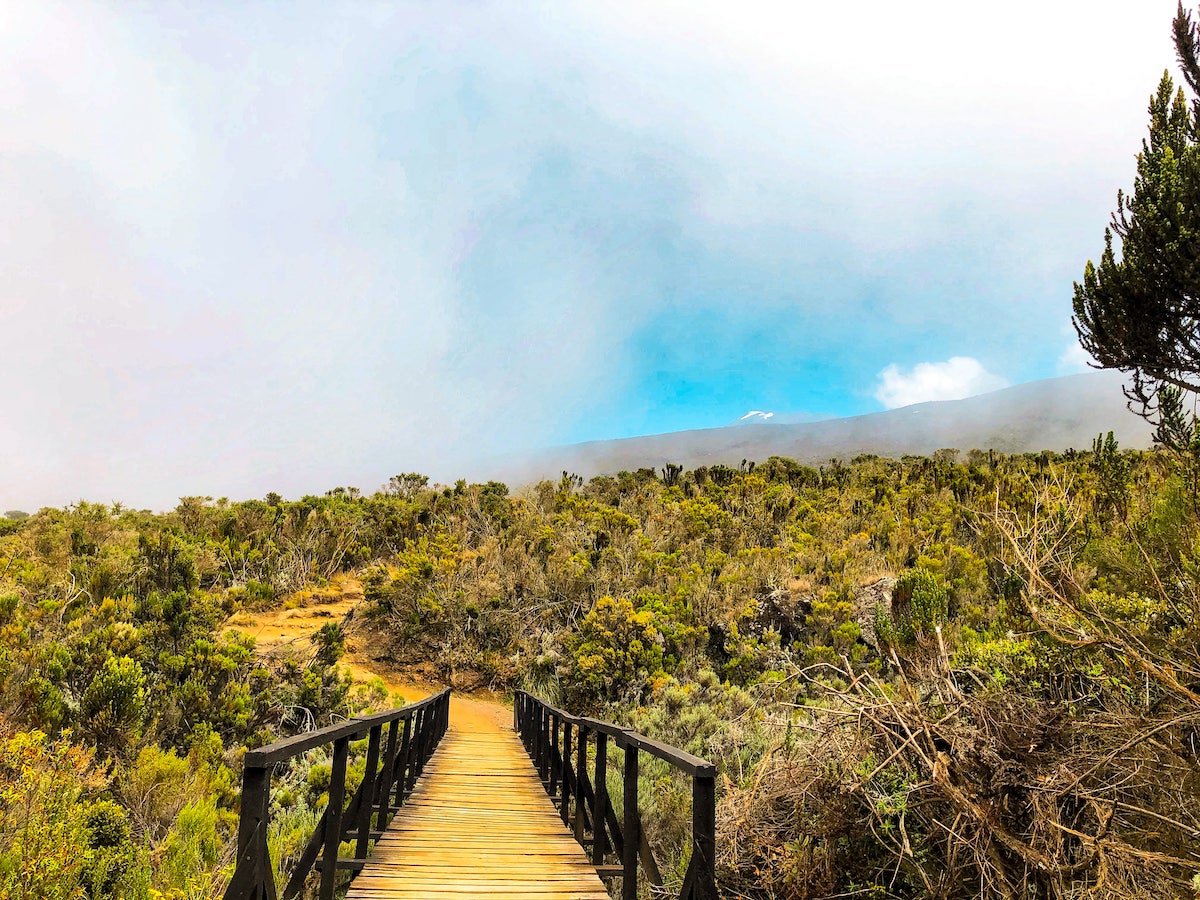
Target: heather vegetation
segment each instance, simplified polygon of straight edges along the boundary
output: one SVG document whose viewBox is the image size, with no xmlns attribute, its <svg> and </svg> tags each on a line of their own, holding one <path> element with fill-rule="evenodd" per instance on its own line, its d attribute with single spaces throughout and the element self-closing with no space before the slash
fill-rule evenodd
<svg viewBox="0 0 1200 900">
<path fill-rule="evenodd" d="M 374 568 L 368 578 L 373 614 L 387 621 L 397 657 L 437 659 L 447 672 L 472 670 L 496 684 L 522 684 L 570 708 L 616 719 L 717 762 L 724 773 L 720 819 L 721 883 L 735 896 L 1033 897 L 1190 895 L 1200 859 L 1195 848 L 1199 663 L 1195 563 L 1200 524 L 1188 457 L 1120 451 L 1109 435 L 1087 452 L 1014 457 L 949 451 L 896 461 L 868 457 L 813 470 L 776 457 L 757 467 L 647 470 L 581 482 L 568 476 L 511 500 L 498 485 L 457 486 L 427 500 L 443 510 L 391 565 Z M 668 844 L 687 808 L 678 786 L 650 774 L 645 785 L 656 835 Z"/>
<path fill-rule="evenodd" d="M 336 667 L 345 630 L 367 628 L 394 665 L 429 665 L 459 686 L 524 687 L 568 708 L 623 722 L 719 764 L 719 879 L 727 896 L 964 898 L 1190 896 L 1199 866 L 1200 745 L 1200 509 L 1189 451 L 1128 452 L 1101 438 L 1089 451 L 1018 456 L 945 450 L 929 458 L 863 458 L 813 469 L 779 458 L 732 467 L 646 469 L 584 481 L 569 474 L 513 495 L 500 483 L 431 486 L 419 475 L 398 476 L 373 496 L 342 488 L 321 497 L 233 503 L 190 497 L 162 516 L 88 503 L 3 520 L 0 545 L 0 897 L 218 897 L 232 861 L 240 758 L 244 749 L 387 700 L 355 693 Z M 234 612 L 311 598 L 344 572 L 358 575 L 365 596 L 350 622 L 329 624 L 306 656 L 261 652 L 250 638 L 222 627 Z M 278 775 L 271 844 L 280 865 L 306 837 L 323 805 L 328 764 L 317 755 Z M 646 823 L 664 861 L 678 857 L 690 813 L 684 787 L 650 765 L 643 773 Z"/>
<path fill-rule="evenodd" d="M 326 723 L 380 697 L 351 691 L 350 682 L 337 671 L 335 642 L 318 640 L 313 658 L 257 653 L 253 639 L 221 627 L 231 613 L 247 603 L 273 603 L 279 593 L 320 580 L 341 563 L 338 548 L 316 545 L 333 533 L 319 525 L 332 501 L 216 504 L 187 497 L 171 514 L 159 515 L 85 503 L 30 515 L 11 513 L 0 524 L 0 898 L 184 898 L 217 896 L 229 874 L 233 857 L 239 761 L 245 747 L 263 743 L 282 733 Z"/>
</svg>

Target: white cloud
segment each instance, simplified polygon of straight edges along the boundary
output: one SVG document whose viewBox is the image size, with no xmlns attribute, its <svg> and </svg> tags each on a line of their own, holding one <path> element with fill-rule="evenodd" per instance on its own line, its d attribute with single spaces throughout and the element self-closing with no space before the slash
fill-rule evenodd
<svg viewBox="0 0 1200 900">
<path fill-rule="evenodd" d="M 888 409 L 900 407 L 922 402 L 960 399 L 1009 386 L 1006 380 L 990 373 L 975 358 L 956 356 L 944 362 L 926 362 L 915 365 L 911 370 L 904 371 L 893 363 L 879 373 L 879 382 L 873 396 Z"/>
</svg>

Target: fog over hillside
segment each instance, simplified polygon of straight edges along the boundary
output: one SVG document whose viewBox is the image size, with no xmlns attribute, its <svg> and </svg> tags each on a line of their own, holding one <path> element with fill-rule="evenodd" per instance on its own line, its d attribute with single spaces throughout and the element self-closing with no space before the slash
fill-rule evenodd
<svg viewBox="0 0 1200 900">
<path fill-rule="evenodd" d="M 1118 373 L 1094 372 L 1032 382 L 961 400 L 928 402 L 866 415 L 802 423 L 777 422 L 782 416 L 764 422 L 554 447 L 519 458 L 499 460 L 492 474 L 515 485 L 558 476 L 565 470 L 587 477 L 647 466 L 661 467 L 669 461 L 689 467 L 719 463 L 738 465 L 744 459 L 762 461 L 775 454 L 813 465 L 870 453 L 894 458 L 907 454 L 929 454 L 941 448 L 990 449 L 1010 453 L 1089 448 L 1097 434 L 1111 430 L 1123 448 L 1148 448 L 1151 443 L 1151 427 L 1127 409 Z"/>
</svg>

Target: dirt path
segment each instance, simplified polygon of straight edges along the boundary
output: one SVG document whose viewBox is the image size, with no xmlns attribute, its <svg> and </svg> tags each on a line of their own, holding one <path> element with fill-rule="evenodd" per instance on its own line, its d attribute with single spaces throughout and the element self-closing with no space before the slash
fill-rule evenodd
<svg viewBox="0 0 1200 900">
<path fill-rule="evenodd" d="M 313 634 L 326 624 L 344 621 L 363 599 L 362 588 L 357 580 L 349 576 L 339 576 L 330 581 L 328 588 L 317 591 L 302 591 L 285 598 L 279 606 L 270 610 L 237 612 L 226 621 L 225 630 L 242 631 L 254 637 L 260 650 L 290 649 L 301 654 L 311 651 Z M 409 703 L 422 699 L 445 686 L 413 678 L 393 670 L 371 657 L 365 650 L 361 640 L 351 636 L 346 639 L 345 653 L 338 665 L 357 683 L 367 683 L 379 678 L 390 693 L 401 695 Z M 482 691 L 465 694 L 456 690 L 451 696 L 451 721 L 457 729 L 469 732 L 492 732 L 511 727 L 512 713 L 498 695 Z"/>
</svg>

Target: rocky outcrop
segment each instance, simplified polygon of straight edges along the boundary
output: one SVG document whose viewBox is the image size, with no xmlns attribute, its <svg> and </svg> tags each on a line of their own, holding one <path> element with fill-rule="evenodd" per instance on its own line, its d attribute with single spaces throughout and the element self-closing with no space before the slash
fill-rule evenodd
<svg viewBox="0 0 1200 900">
<path fill-rule="evenodd" d="M 879 653 L 879 644 L 875 629 L 875 612 L 878 607 L 882 607 L 890 612 L 891 608 L 892 592 L 897 580 L 892 577 L 883 577 L 870 584 L 859 587 L 855 593 L 854 608 L 854 619 L 861 629 L 861 640 L 875 651 Z"/>
</svg>

